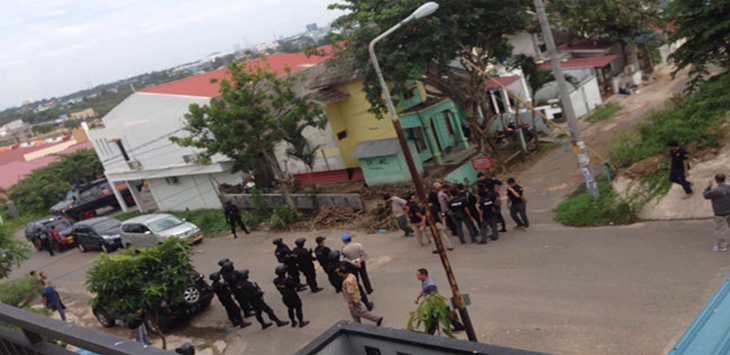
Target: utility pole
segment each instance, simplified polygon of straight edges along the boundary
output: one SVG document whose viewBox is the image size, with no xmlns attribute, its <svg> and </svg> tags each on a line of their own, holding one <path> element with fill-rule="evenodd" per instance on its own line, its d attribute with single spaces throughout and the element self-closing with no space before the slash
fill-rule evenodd
<svg viewBox="0 0 730 355">
<path fill-rule="evenodd" d="M 546 45 L 560 93 L 563 111 L 563 114 L 566 118 L 572 136 L 571 138 L 573 150 L 576 154 L 586 186 L 591 196 L 596 200 L 599 196 L 598 186 L 590 169 L 590 158 L 587 151 L 585 143 L 581 137 L 573 106 L 569 94 L 569 90 L 561 66 L 560 61 L 543 2 L 543 0 L 534 0 L 534 3 L 541 27 Z"/>
<path fill-rule="evenodd" d="M 369 53 L 389 110 L 390 116 L 402 151 L 407 163 L 408 169 L 420 200 L 425 207 L 426 217 L 429 226 L 452 291 L 452 300 L 459 313 L 469 340 L 474 342 L 478 341 L 465 304 L 464 298 L 458 287 L 456 280 L 438 230 L 431 215 L 431 209 L 427 207 L 428 198 L 415 164 L 401 124 L 377 59 L 374 48 L 377 43 L 407 23 L 428 16 L 438 8 L 438 3 L 428 2 L 421 6 L 411 15 L 383 33 L 371 41 L 369 45 Z"/>
</svg>

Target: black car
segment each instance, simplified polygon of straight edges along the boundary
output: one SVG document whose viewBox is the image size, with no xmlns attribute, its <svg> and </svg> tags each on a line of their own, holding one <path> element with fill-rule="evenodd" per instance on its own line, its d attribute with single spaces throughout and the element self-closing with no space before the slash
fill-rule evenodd
<svg viewBox="0 0 730 355">
<path fill-rule="evenodd" d="M 40 241 L 37 237 L 36 231 L 39 229 L 46 233 L 50 232 L 52 226 L 55 227 L 59 234 L 60 238 L 52 241 L 55 251 L 63 251 L 72 248 L 74 245 L 74 239 L 72 233 L 72 224 L 70 221 L 56 217 L 52 217 L 34 221 L 27 224 L 25 231 L 25 238 L 32 243 L 37 250 L 41 249 Z"/>
<path fill-rule="evenodd" d="M 121 247 L 121 241 L 119 228 L 121 223 L 119 220 L 109 217 L 98 217 L 78 222 L 72 226 L 72 234 L 79 250 L 82 252 L 89 250 L 101 250 L 107 253 L 115 250 Z"/>
<path fill-rule="evenodd" d="M 161 332 L 166 332 L 178 325 L 190 319 L 195 315 L 210 305 L 214 294 L 211 286 L 205 280 L 205 276 L 197 272 L 193 272 L 191 276 L 191 284 L 184 290 L 184 301 L 176 305 L 162 307 L 160 314 L 159 328 Z M 92 311 L 101 325 L 105 327 L 113 327 L 119 317 L 114 315 L 110 306 L 100 303 Z"/>
<path fill-rule="evenodd" d="M 119 204 L 111 189 L 109 182 L 105 179 L 98 179 L 86 184 L 76 185 L 73 189 L 69 190 L 64 198 L 59 202 L 50 208 L 49 213 L 53 215 L 69 217 L 77 221 L 95 217 L 97 209 L 104 207 L 111 206 L 118 209 Z M 116 186 L 127 204 L 131 206 L 135 204 L 127 185 Z M 139 190 L 139 186 L 134 186 L 137 190 Z"/>
</svg>

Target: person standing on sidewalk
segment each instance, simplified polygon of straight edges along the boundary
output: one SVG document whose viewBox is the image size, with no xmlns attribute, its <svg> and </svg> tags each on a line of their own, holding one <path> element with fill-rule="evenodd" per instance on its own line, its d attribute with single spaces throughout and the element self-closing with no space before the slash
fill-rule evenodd
<svg viewBox="0 0 730 355">
<path fill-rule="evenodd" d="M 230 226 L 234 239 L 237 238 L 236 229 L 236 225 L 240 226 L 240 228 L 246 233 L 244 234 L 249 234 L 249 232 L 242 220 L 241 215 L 241 211 L 237 206 L 233 204 L 231 200 L 227 200 L 225 203 L 224 213 L 226 221 Z"/>
<path fill-rule="evenodd" d="M 403 230 L 405 234 L 404 237 L 410 237 L 414 232 L 414 230 L 408 226 L 408 222 L 405 208 L 406 210 L 407 201 L 397 196 L 392 196 L 387 193 L 383 195 L 383 199 L 390 204 L 392 212 L 397 222 L 400 229 Z"/>
<path fill-rule="evenodd" d="M 352 242 L 352 238 L 349 233 L 343 235 L 341 239 L 345 245 L 343 246 L 342 251 L 343 258 L 356 266 L 359 277 L 362 281 L 367 294 L 371 294 L 373 290 L 367 271 L 366 264 L 367 254 L 366 254 L 362 245 L 356 242 Z"/>
<path fill-rule="evenodd" d="M 361 296 L 356 276 L 348 271 L 346 265 L 342 265 L 336 270 L 338 275 L 343 278 L 342 292 L 345 300 L 346 301 L 352 317 L 355 322 L 361 323 L 361 318 L 367 319 L 376 323 L 377 326 L 381 326 L 384 317 L 379 317 L 370 313 L 363 305 L 361 301 Z"/>
<path fill-rule="evenodd" d="M 686 179 L 690 175 L 689 171 L 690 167 L 687 156 L 687 153 L 676 141 L 672 140 L 668 144 L 670 150 L 671 162 L 669 180 L 682 186 L 685 192 L 684 200 L 690 197 L 694 194 L 693 193 L 690 182 Z"/>
<path fill-rule="evenodd" d="M 525 231 L 529 230 L 529 223 L 526 212 L 526 199 L 524 196 L 524 191 L 522 187 L 516 183 L 515 178 L 510 178 L 507 180 L 508 188 L 507 186 L 508 200 L 508 204 L 510 211 L 510 215 L 517 225 L 513 228 L 518 229 L 522 228 Z"/>
<path fill-rule="evenodd" d="M 713 182 L 711 179 L 703 194 L 705 199 L 711 199 L 714 216 L 715 233 L 717 237 L 716 245 L 712 249 L 713 251 L 724 252 L 728 250 L 726 237 L 730 231 L 730 185 L 726 184 L 726 176 L 722 173 L 717 173 L 714 180 L 719 185 L 713 189 Z"/>
</svg>

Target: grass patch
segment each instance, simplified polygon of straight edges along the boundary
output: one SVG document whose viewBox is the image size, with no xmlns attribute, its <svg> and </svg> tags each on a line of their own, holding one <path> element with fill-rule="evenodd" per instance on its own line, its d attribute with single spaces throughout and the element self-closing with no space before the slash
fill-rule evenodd
<svg viewBox="0 0 730 355">
<path fill-rule="evenodd" d="M 612 165 L 619 168 L 625 167 L 654 155 L 667 152 L 667 141 L 676 140 L 682 145 L 697 144 L 697 150 L 717 145 L 723 132 L 718 126 L 724 121 L 727 112 L 730 108 L 730 72 L 717 76 L 704 83 L 696 94 L 688 99 L 680 94 L 674 96 L 667 101 L 665 108 L 647 114 L 642 123 L 638 124 L 635 132 L 622 136 L 618 144 L 611 149 L 609 155 Z"/>
<path fill-rule="evenodd" d="M 22 308 L 28 305 L 41 295 L 42 287 L 41 283 L 36 279 L 29 276 L 0 283 L 0 302 L 16 307 Z"/>
<path fill-rule="evenodd" d="M 622 198 L 608 185 L 604 183 L 599 183 L 599 189 L 600 195 L 598 199 L 594 200 L 586 190 L 568 198 L 559 205 L 556 211 L 556 219 L 561 223 L 568 226 L 583 227 L 587 227 L 614 224 L 629 224 L 635 222 L 638 218 L 638 205 Z"/>
<path fill-rule="evenodd" d="M 605 119 L 610 117 L 622 108 L 619 104 L 609 104 L 602 107 L 598 108 L 585 119 L 586 121 L 591 122 L 597 122 Z"/>
<path fill-rule="evenodd" d="M 113 217 L 121 221 L 124 221 L 141 215 L 144 214 L 137 210 L 133 211 L 131 211 L 122 213 Z"/>
</svg>

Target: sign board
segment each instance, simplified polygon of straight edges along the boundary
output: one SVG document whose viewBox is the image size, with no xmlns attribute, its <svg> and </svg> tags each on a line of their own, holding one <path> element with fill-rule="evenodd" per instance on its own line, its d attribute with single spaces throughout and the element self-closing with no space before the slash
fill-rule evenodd
<svg viewBox="0 0 730 355">
<path fill-rule="evenodd" d="M 492 157 L 477 157 L 479 158 L 472 159 L 471 162 L 472 165 L 475 170 L 485 170 L 490 169 L 495 167 Z"/>
</svg>

